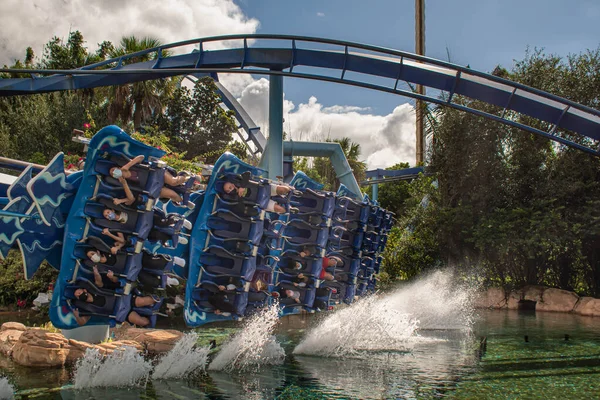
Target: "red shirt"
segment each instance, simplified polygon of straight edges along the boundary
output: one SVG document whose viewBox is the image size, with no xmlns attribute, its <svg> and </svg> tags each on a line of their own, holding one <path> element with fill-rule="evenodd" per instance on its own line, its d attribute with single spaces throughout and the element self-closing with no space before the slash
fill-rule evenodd
<svg viewBox="0 0 600 400">
<path fill-rule="evenodd" d="M 319 276 L 319 279 L 324 279 L 326 273 L 327 273 L 326 269 L 328 266 L 330 258 L 326 257 L 323 257 L 322 266 L 322 270 Z"/>
</svg>

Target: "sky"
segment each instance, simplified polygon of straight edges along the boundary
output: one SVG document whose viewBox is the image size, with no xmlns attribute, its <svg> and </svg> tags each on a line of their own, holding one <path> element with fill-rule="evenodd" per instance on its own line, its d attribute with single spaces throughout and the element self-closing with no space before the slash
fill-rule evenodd
<svg viewBox="0 0 600 400">
<path fill-rule="evenodd" d="M 92 52 L 104 39 L 117 43 L 123 35 L 153 36 L 166 43 L 207 36 L 242 33 L 265 33 L 303 35 L 351 41 L 414 52 L 414 0 L 299 0 L 1 0 L 0 27 L 0 65 L 12 63 L 15 59 L 24 57 L 25 48 L 30 46 L 41 56 L 43 44 L 54 36 L 67 38 L 70 30 L 81 30 Z M 508 68 L 525 56 L 527 48 L 543 48 L 546 52 L 563 56 L 599 47 L 600 39 L 600 0 L 425 0 L 426 55 L 489 73 L 497 64 Z M 285 78 L 284 129 L 296 140 L 349 137 L 361 145 L 363 159 L 370 168 L 387 167 L 399 162 L 414 164 L 414 101 L 403 97 L 344 85 L 307 80 Z M 267 113 L 268 81 L 265 77 L 236 74 L 221 77 L 221 81 L 234 93 L 263 131 L 268 132 Z"/>
</svg>

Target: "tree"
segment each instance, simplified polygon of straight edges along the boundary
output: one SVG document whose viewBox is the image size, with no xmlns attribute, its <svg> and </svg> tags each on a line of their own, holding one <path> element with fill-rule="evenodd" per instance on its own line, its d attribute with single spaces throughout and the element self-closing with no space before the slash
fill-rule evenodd
<svg viewBox="0 0 600 400">
<path fill-rule="evenodd" d="M 170 78 L 159 79 L 143 81 L 131 84 L 111 87 L 109 96 L 108 117 L 112 124 L 121 121 L 124 125 L 133 120 L 133 128 L 138 129 L 145 123 L 149 123 L 162 113 L 167 100 L 171 97 L 179 80 Z M 160 46 L 161 42 L 157 39 L 148 37 L 138 38 L 134 36 L 122 37 L 119 48 L 113 48 L 106 46 L 99 49 L 100 54 L 107 54 L 114 58 Z M 148 61 L 157 56 L 153 52 L 124 60 L 123 64 L 130 64 Z M 168 52 L 163 52 L 163 57 L 168 56 Z"/>
<path fill-rule="evenodd" d="M 327 139 L 326 142 L 339 143 L 346 157 L 350 167 L 357 181 L 359 182 L 365 179 L 366 163 L 362 161 L 359 161 L 360 153 L 360 144 L 353 142 L 348 136 L 341 139 Z M 336 190 L 340 184 L 337 175 L 329 158 L 314 158 L 313 167 L 316 170 L 314 174 L 320 177 L 326 188 L 330 190 Z"/>
<path fill-rule="evenodd" d="M 378 200 L 381 206 L 387 210 L 392 212 L 399 216 L 404 214 L 406 200 L 410 197 L 409 188 L 410 182 L 400 180 L 386 183 L 379 184 L 378 193 Z M 409 168 L 409 163 L 399 163 L 385 169 L 388 170 L 399 170 Z"/>
<path fill-rule="evenodd" d="M 185 152 L 188 158 L 201 157 L 205 158 L 207 163 L 212 163 L 226 150 L 228 145 L 232 140 L 232 133 L 237 130 L 234 118 L 234 112 L 230 110 L 226 111 L 220 106 L 221 100 L 214 82 L 210 77 L 203 77 L 196 82 L 192 91 L 185 87 L 177 88 L 167 103 L 164 117 L 159 118 L 158 124 L 172 140 L 171 144 L 181 152 Z"/>
</svg>

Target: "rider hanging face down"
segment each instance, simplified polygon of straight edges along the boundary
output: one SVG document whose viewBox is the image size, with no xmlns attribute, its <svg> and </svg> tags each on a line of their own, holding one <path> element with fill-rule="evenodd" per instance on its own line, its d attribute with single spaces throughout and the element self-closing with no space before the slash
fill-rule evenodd
<svg viewBox="0 0 600 400">
<path fill-rule="evenodd" d="M 137 281 L 145 290 L 153 290 L 162 286 L 162 272 L 170 261 L 163 257 L 156 257 L 144 252 L 142 258 L 142 267 L 137 276 Z M 99 272 L 97 265 L 93 265 L 94 282 L 97 287 L 112 290 L 120 289 L 122 286 L 118 278 L 110 268 L 105 272 Z M 116 256 L 102 252 L 98 250 L 88 250 L 86 256 L 91 262 L 109 267 L 114 266 L 116 262 Z M 185 261 L 177 257 L 180 266 L 182 261 L 185 267 Z"/>
<path fill-rule="evenodd" d="M 139 155 L 121 167 L 112 167 L 109 171 L 110 176 L 118 180 L 122 184 L 127 196 L 126 199 L 119 199 L 120 203 L 125 203 L 129 205 L 133 204 L 136 199 L 131 193 L 131 191 L 128 185 L 128 181 L 134 183 L 140 183 L 140 178 L 139 173 L 135 170 L 131 170 L 132 167 L 142 162 L 144 159 L 144 155 Z M 189 175 L 185 174 L 174 176 L 168 171 L 164 171 L 164 184 L 175 187 L 177 186 L 184 185 L 188 179 L 194 179 Z M 169 199 L 178 204 L 182 202 L 182 197 L 175 191 L 167 187 L 162 187 L 160 194 L 160 198 L 165 199 Z"/>
<path fill-rule="evenodd" d="M 173 227 L 178 221 L 178 217 L 170 214 L 162 217 L 159 213 L 153 213 L 153 229 L 150 230 L 148 234 L 148 240 L 152 242 L 162 242 L 163 245 L 169 241 L 176 232 L 171 233 L 163 232 L 155 228 Z M 131 243 L 131 241 L 126 239 L 123 233 L 119 232 L 115 235 L 107 228 L 102 229 L 103 234 L 111 238 L 115 241 L 115 245 L 111 251 L 114 254 L 123 247 L 128 247 Z M 127 223 L 129 216 L 126 211 L 116 211 L 106 207 L 103 211 L 104 218 L 110 221 L 118 222 L 123 224 Z M 185 220 L 184 219 L 183 226 L 191 229 L 192 225 L 189 221 Z M 187 239 L 180 236 L 178 241 L 183 244 L 187 244 Z"/>
<path fill-rule="evenodd" d="M 82 303 L 90 303 L 90 304 L 101 308 L 105 306 L 107 302 L 107 298 L 103 295 L 93 294 L 89 292 L 84 288 L 77 288 L 74 292 L 75 297 Z M 155 296 L 132 296 L 132 302 L 135 308 L 140 308 L 153 306 L 161 300 Z M 126 318 L 127 321 L 134 325 L 144 327 L 150 325 L 150 319 L 140 315 L 135 310 L 130 310 Z M 89 316 L 81 316 L 78 309 L 74 309 L 73 313 L 78 324 L 78 325 L 82 326 L 86 324 L 91 317 Z"/>
<path fill-rule="evenodd" d="M 236 179 L 235 183 L 229 180 L 223 183 L 223 192 L 240 200 L 253 196 L 258 189 L 259 185 L 259 182 L 252 180 L 250 172 L 248 171 L 240 175 L 239 179 Z M 270 190 L 270 196 L 287 196 L 294 188 L 290 186 L 271 183 L 269 184 Z M 268 204 L 265 210 L 271 212 L 282 214 L 287 212 L 286 208 L 280 205 L 273 200 L 269 200 Z"/>
<path fill-rule="evenodd" d="M 164 216 L 154 211 L 153 216 L 153 225 L 157 227 L 165 227 L 174 226 L 180 219 L 180 217 L 175 215 L 169 214 Z M 110 221 L 114 221 L 125 224 L 128 221 L 129 215 L 126 211 L 117 211 L 106 207 L 103 211 L 104 218 Z M 190 230 L 193 227 L 189 221 L 185 220 L 183 226 Z"/>
</svg>

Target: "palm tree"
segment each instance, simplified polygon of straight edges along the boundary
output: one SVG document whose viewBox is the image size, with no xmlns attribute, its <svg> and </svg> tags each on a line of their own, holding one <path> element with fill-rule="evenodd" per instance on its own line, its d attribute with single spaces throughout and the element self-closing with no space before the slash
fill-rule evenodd
<svg viewBox="0 0 600 400">
<path fill-rule="evenodd" d="M 348 136 L 341 139 L 328 139 L 325 141 L 330 142 L 339 143 L 346 157 L 355 177 L 358 182 L 362 181 L 365 177 L 366 163 L 359 160 L 361 149 L 360 144 L 353 142 Z M 319 158 L 314 160 L 314 166 L 319 176 L 320 176 L 324 179 L 327 186 L 330 190 L 334 190 L 338 188 L 340 183 L 337 177 L 330 160 L 326 158 Z"/>
<path fill-rule="evenodd" d="M 128 123 L 133 119 L 135 129 L 140 128 L 143 123 L 150 121 L 157 113 L 162 113 L 166 99 L 172 95 L 177 85 L 177 79 L 165 78 L 148 81 L 144 81 L 122 86 L 113 86 L 110 90 L 110 103 L 108 107 L 108 119 L 112 122 L 119 120 L 123 123 Z M 122 37 L 119 47 L 111 51 L 110 56 L 114 58 L 144 50 L 160 46 L 161 42 L 157 39 L 148 37 L 138 38 L 134 36 Z M 123 64 L 130 64 L 148 61 L 156 58 L 156 53 L 148 53 L 125 60 Z M 163 51 L 163 57 L 168 56 L 167 52 Z"/>
</svg>

